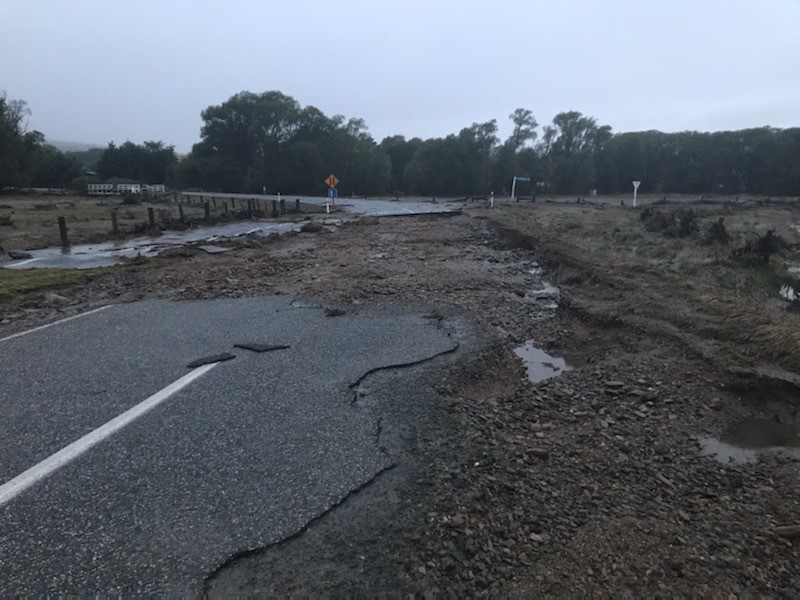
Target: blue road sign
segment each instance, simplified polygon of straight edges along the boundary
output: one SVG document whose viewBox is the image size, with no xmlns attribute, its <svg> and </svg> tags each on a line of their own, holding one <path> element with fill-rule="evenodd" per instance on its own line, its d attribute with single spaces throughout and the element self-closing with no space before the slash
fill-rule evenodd
<svg viewBox="0 0 800 600">
<path fill-rule="evenodd" d="M 337 198 L 338 195 L 337 188 L 333 187 L 328 190 L 328 197 L 331 198 Z"/>
<path fill-rule="evenodd" d="M 530 178 L 528 177 L 523 177 L 517 176 L 514 178 L 518 181 L 522 182 L 526 182 L 530 181 Z"/>
</svg>

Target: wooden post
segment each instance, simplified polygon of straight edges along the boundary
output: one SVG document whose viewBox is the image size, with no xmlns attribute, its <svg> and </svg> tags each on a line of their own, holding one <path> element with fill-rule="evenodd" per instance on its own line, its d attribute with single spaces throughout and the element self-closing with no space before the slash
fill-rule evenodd
<svg viewBox="0 0 800 600">
<path fill-rule="evenodd" d="M 65 217 L 61 216 L 58 219 L 60 234 L 62 246 L 68 246 L 69 242 L 67 234 L 67 230 Z"/>
<path fill-rule="evenodd" d="M 272 203 L 272 217 L 277 217 L 278 215 L 278 204 L 277 200 L 273 200 Z"/>
<path fill-rule="evenodd" d="M 118 219 L 118 215 L 116 210 L 113 210 L 111 213 L 112 228 L 112 232 L 115 236 L 119 235 Z"/>
<path fill-rule="evenodd" d="M 248 216 L 251 220 L 252 219 L 254 215 L 253 214 L 254 210 L 253 205 L 254 203 L 252 199 L 248 199 Z"/>
<path fill-rule="evenodd" d="M 215 209 L 216 209 L 217 205 L 216 198 L 213 198 L 212 196 L 212 204 Z"/>
<path fill-rule="evenodd" d="M 299 198 L 295 200 L 295 212 L 299 213 L 300 211 L 300 200 Z"/>
<path fill-rule="evenodd" d="M 228 215 L 228 203 L 227 201 L 223 201 L 223 211 L 225 216 L 227 217 Z"/>
<path fill-rule="evenodd" d="M 207 200 L 204 206 L 205 218 L 206 220 L 210 219 L 211 214 L 210 213 L 210 204 Z"/>
<path fill-rule="evenodd" d="M 178 205 L 179 213 L 179 217 L 181 222 L 184 222 L 185 220 L 184 208 L 182 204 L 180 204 Z"/>
<path fill-rule="evenodd" d="M 156 225 L 155 220 L 154 208 L 152 207 L 148 207 L 148 213 L 149 225 L 150 229 L 155 229 Z"/>
<path fill-rule="evenodd" d="M 279 205 L 280 203 L 280 211 L 281 215 L 285 215 L 286 213 L 286 206 L 285 199 L 281 199 Z"/>
</svg>

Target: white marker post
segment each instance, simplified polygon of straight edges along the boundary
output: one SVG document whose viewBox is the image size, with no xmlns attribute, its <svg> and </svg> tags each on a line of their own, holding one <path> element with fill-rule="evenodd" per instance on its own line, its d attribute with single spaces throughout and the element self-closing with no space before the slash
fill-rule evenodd
<svg viewBox="0 0 800 600">
<path fill-rule="evenodd" d="M 637 191 L 641 183 L 641 181 L 636 180 L 632 181 L 634 193 L 633 191 L 633 207 L 635 208 L 637 205 Z"/>
<path fill-rule="evenodd" d="M 490 194 L 490 208 L 494 208 L 494 193 L 493 190 Z"/>
</svg>

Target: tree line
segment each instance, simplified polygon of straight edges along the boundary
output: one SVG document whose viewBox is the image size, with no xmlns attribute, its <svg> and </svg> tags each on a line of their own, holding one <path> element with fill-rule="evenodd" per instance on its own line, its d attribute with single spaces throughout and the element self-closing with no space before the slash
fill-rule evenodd
<svg viewBox="0 0 800 600">
<path fill-rule="evenodd" d="M 640 191 L 652 193 L 700 193 L 800 195 L 800 128 L 780 129 L 765 127 L 737 131 L 664 133 L 657 131 L 613 133 L 610 127 L 576 111 L 558 113 L 549 124 L 540 127 L 531 110 L 520 108 L 511 113 L 512 133 L 504 140 L 499 139 L 497 120 L 475 123 L 445 137 L 424 139 L 392 135 L 378 142 L 369 134 L 364 120 L 336 115 L 329 117 L 313 106 L 301 106 L 295 99 L 276 91 L 262 93 L 240 92 L 221 104 L 203 110 L 200 140 L 186 156 L 178 157 L 173 147 L 154 141 L 137 144 L 129 142 L 88 153 L 62 153 L 46 144 L 40 132 L 26 132 L 24 122 L 28 112 L 25 103 L 0 96 L 0 186 L 80 186 L 90 180 L 126 180 L 213 191 L 324 194 L 323 180 L 330 172 L 339 176 L 341 195 L 480 196 L 509 193 L 513 176 L 528 177 L 531 181 L 518 187 L 523 194 L 586 194 L 595 188 L 601 194 L 630 192 L 632 179 L 643 181 Z"/>
</svg>

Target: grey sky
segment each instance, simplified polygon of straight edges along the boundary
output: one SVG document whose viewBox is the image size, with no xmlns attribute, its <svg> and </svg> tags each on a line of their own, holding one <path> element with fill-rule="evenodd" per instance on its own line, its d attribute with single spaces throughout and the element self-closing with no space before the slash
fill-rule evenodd
<svg viewBox="0 0 800 600">
<path fill-rule="evenodd" d="M 185 152 L 199 139 L 201 110 L 240 91 L 279 90 L 330 115 L 364 118 L 377 141 L 390 134 L 426 137 L 447 135 L 473 123 L 498 118 L 502 137 L 510 133 L 507 116 L 517 107 L 530 108 L 542 125 L 562 110 L 578 110 L 619 131 L 658 129 L 666 131 L 734 129 L 765 125 L 780 127 L 800 126 L 800 0 L 597 0 L 593 1 L 363 0 L 192 0 L 0 0 L 0 86 L 10 97 L 26 100 L 33 114 L 28 125 L 53 139 L 98 143 L 161 140 Z"/>
</svg>

